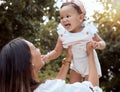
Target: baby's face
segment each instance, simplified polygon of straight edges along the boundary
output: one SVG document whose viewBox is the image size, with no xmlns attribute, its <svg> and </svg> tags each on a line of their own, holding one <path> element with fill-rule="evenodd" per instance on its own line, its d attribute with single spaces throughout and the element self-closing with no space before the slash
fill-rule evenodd
<svg viewBox="0 0 120 92">
<path fill-rule="evenodd" d="M 63 27 L 70 32 L 78 32 L 79 31 L 83 18 L 82 20 L 81 14 L 79 14 L 75 8 L 71 5 L 66 5 L 68 6 L 63 6 L 60 10 L 60 16 L 61 20 L 60 21 Z"/>
</svg>

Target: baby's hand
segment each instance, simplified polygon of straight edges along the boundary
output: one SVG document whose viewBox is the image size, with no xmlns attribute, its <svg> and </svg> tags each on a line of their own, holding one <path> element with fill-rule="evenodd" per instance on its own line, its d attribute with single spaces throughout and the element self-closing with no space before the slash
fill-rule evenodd
<svg viewBox="0 0 120 92">
<path fill-rule="evenodd" d="M 41 55 L 41 57 L 42 61 L 47 62 L 48 60 L 48 59 L 47 55 Z"/>
<path fill-rule="evenodd" d="M 100 46 L 99 42 L 93 41 L 88 42 L 90 43 L 94 50 L 95 49 L 99 49 L 100 47 Z"/>
<path fill-rule="evenodd" d="M 73 60 L 72 59 L 72 54 L 71 47 L 70 45 L 67 49 L 66 47 L 66 59 L 69 61 Z"/>
</svg>

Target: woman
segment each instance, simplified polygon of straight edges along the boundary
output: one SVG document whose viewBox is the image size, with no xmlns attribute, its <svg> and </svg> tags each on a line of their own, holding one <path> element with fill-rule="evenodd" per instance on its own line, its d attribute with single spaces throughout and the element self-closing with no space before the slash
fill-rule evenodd
<svg viewBox="0 0 120 92">
<path fill-rule="evenodd" d="M 80 83 L 69 84 L 65 84 L 65 81 L 66 75 L 68 71 L 70 63 L 69 61 L 71 61 L 72 57 L 70 47 L 67 50 L 67 55 L 65 59 L 63 59 L 62 63 L 63 63 L 59 72 L 54 80 L 48 80 L 44 83 L 40 83 L 38 77 L 38 71 L 43 67 L 45 63 L 41 60 L 41 54 L 38 48 L 36 48 L 33 44 L 26 40 L 21 38 L 17 38 L 11 41 L 2 48 L 0 55 L 0 92 L 101 92 L 101 90 L 98 86 L 98 78 L 94 61 L 93 56 L 93 52 L 91 47 L 89 43 L 88 45 L 89 63 L 90 73 L 88 81 Z"/>
</svg>

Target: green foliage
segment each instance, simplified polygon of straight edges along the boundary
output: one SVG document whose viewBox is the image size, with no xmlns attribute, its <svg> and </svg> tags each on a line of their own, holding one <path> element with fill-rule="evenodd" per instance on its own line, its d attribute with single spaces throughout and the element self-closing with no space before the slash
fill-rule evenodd
<svg viewBox="0 0 120 92">
<path fill-rule="evenodd" d="M 40 43 L 40 48 L 41 48 L 44 50 L 41 52 L 46 53 L 54 49 L 55 45 L 57 41 L 57 37 L 58 37 L 56 28 L 57 24 L 54 20 L 50 20 L 47 24 L 41 24 L 41 29 L 39 33 Z"/>
<path fill-rule="evenodd" d="M 36 39 L 40 30 L 40 23 L 44 22 L 42 17 L 45 15 L 50 16 L 52 18 L 54 16 L 55 12 L 54 12 L 56 7 L 52 7 L 52 9 L 50 9 L 51 6 L 53 6 L 55 2 L 53 1 L 55 0 L 50 0 L 48 3 L 48 0 L 4 0 L 6 3 L 0 5 L 0 36 L 0 48 L 6 43 L 10 40 L 17 37 L 21 36 L 29 40 L 34 43 L 36 43 L 34 39 Z M 50 8 L 48 9 L 46 9 L 48 7 Z M 48 14 L 51 13 L 52 11 L 52 14 Z"/>
<path fill-rule="evenodd" d="M 6 2 L 5 3 L 0 5 L 0 50 L 2 46 L 12 39 L 21 36 L 30 41 L 38 47 L 40 48 L 41 52 L 41 53 L 45 54 L 50 51 L 54 48 L 57 40 L 57 35 L 56 28 L 57 22 L 54 22 L 58 19 L 53 16 L 56 16 L 57 18 L 58 14 L 57 7 L 54 6 L 55 2 L 54 0 L 16 0 L 6 0 Z M 46 67 L 42 69 L 45 70 L 45 73 L 41 72 L 40 80 L 45 80 L 46 78 L 55 77 L 55 75 L 59 69 L 61 63 L 60 63 L 59 59 L 48 65 L 46 65 Z M 43 16 L 46 16 L 50 21 L 46 24 L 44 24 Z"/>
<path fill-rule="evenodd" d="M 54 79 L 58 72 L 60 67 L 60 61 L 58 60 L 54 61 L 56 60 L 52 61 L 44 67 L 43 68 L 40 73 L 39 76 L 41 82 L 43 82 L 47 79 Z"/>
<path fill-rule="evenodd" d="M 120 10 L 116 4 L 117 0 L 116 2 L 108 1 L 106 0 L 106 2 L 103 2 L 103 4 L 105 8 L 104 12 L 105 13 L 101 14 L 97 12 L 96 13 L 94 16 L 95 20 L 95 22 L 98 26 L 99 30 L 99 32 L 101 36 L 106 42 L 106 49 L 102 51 L 99 51 L 99 57 L 102 68 L 103 76 L 100 81 L 101 81 L 100 83 L 103 88 L 104 88 L 104 92 L 119 92 L 120 74 L 120 55 L 119 57 L 120 53 L 120 19 L 119 14 L 120 16 Z"/>
</svg>

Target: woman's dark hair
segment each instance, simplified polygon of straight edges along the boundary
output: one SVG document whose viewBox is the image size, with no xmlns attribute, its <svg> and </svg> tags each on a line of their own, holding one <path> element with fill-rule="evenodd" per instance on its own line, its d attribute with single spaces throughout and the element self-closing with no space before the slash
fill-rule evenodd
<svg viewBox="0 0 120 92">
<path fill-rule="evenodd" d="M 82 12 L 79 6 L 72 2 L 65 2 L 67 3 L 63 3 L 61 7 L 62 9 L 62 7 L 70 5 L 73 6 L 74 10 L 75 8 L 76 10 L 79 14 L 82 14 Z"/>
<path fill-rule="evenodd" d="M 31 92 L 30 84 L 31 84 L 32 75 L 31 71 L 32 67 L 31 60 L 31 54 L 30 49 L 28 45 L 24 40 L 20 38 L 17 38 L 13 40 L 7 44 L 3 47 L 0 53 L 0 92 Z"/>
</svg>

